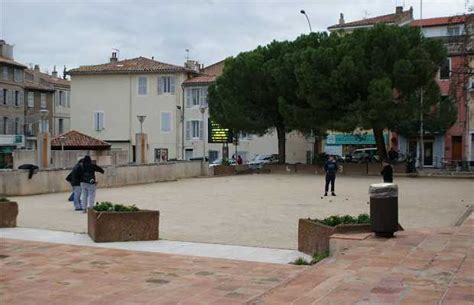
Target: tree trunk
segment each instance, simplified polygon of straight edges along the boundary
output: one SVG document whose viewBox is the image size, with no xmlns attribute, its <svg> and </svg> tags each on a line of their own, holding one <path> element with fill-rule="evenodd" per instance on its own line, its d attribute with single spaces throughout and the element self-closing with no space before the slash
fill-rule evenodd
<svg viewBox="0 0 474 305">
<path fill-rule="evenodd" d="M 387 152 L 385 144 L 385 142 L 383 134 L 383 129 L 377 128 L 373 128 L 373 131 L 376 144 L 379 157 L 380 157 L 380 161 L 387 160 L 388 160 Z"/>
<path fill-rule="evenodd" d="M 285 127 L 283 126 L 278 126 L 277 128 L 278 146 L 279 162 L 280 164 L 284 164 L 286 161 L 286 134 Z"/>
</svg>

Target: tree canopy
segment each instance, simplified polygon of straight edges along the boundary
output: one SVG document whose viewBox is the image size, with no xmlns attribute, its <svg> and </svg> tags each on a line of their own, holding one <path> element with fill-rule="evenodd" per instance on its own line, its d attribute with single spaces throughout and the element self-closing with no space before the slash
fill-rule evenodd
<svg viewBox="0 0 474 305">
<path fill-rule="evenodd" d="M 455 117 L 455 109 L 450 99 L 442 99 L 439 88 L 434 78 L 439 66 L 446 56 L 446 50 L 440 41 L 423 38 L 418 28 L 378 25 L 370 29 L 356 30 L 352 34 L 334 33 L 313 33 L 301 36 L 294 41 L 273 42 L 268 45 L 226 60 L 223 73 L 209 89 L 209 101 L 211 118 L 222 125 L 237 130 L 260 134 L 276 129 L 278 135 L 280 162 L 285 162 L 285 133 L 294 130 L 324 134 L 328 129 L 350 131 L 360 128 L 373 130 L 380 156 L 385 159 L 386 153 L 383 131 L 387 129 L 409 133 L 415 132 L 422 112 L 426 117 L 426 124 L 429 132 L 442 131 L 452 124 Z M 423 92 L 424 106 L 420 105 L 420 93 Z"/>
</svg>

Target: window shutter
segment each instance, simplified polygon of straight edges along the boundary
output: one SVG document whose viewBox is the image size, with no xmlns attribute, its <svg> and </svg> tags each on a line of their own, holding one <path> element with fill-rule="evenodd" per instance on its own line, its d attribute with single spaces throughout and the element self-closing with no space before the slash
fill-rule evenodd
<svg viewBox="0 0 474 305">
<path fill-rule="evenodd" d="M 203 140 L 204 138 L 204 123 L 203 121 L 199 121 L 199 136 L 200 140 Z"/>
<path fill-rule="evenodd" d="M 174 95 L 176 90 L 176 76 L 171 76 L 170 79 L 170 93 Z"/>
<path fill-rule="evenodd" d="M 3 88 L 0 88 L 0 103 L 4 103 L 4 93 Z"/>
<path fill-rule="evenodd" d="M 15 93 L 11 90 L 7 90 L 7 105 L 12 105 L 13 103 L 12 104 L 13 98 L 13 93 Z"/>
<path fill-rule="evenodd" d="M 207 107 L 208 103 L 207 102 L 207 88 L 202 88 L 200 94 L 200 105 L 206 107 Z"/>
<path fill-rule="evenodd" d="M 163 94 L 163 92 L 164 78 L 162 76 L 158 76 L 157 87 L 157 94 L 159 95 Z"/>
<path fill-rule="evenodd" d="M 192 92 L 190 88 L 186 88 L 186 107 L 189 108 L 192 106 Z"/>
<path fill-rule="evenodd" d="M 101 112 L 100 111 L 99 116 L 100 126 L 99 124 L 100 130 L 106 129 L 105 128 L 105 117 L 103 112 Z"/>
<path fill-rule="evenodd" d="M 19 105 L 21 108 L 24 104 L 24 98 L 25 92 L 20 91 L 19 94 Z"/>
<path fill-rule="evenodd" d="M 187 121 L 186 124 L 186 140 L 190 140 L 191 136 L 191 121 Z"/>
<path fill-rule="evenodd" d="M 94 130 L 98 131 L 99 130 L 99 126 L 98 117 L 99 116 L 98 112 L 94 112 L 93 115 L 94 126 Z"/>
<path fill-rule="evenodd" d="M 70 91 L 66 91 L 67 97 L 67 107 L 70 108 Z"/>
</svg>

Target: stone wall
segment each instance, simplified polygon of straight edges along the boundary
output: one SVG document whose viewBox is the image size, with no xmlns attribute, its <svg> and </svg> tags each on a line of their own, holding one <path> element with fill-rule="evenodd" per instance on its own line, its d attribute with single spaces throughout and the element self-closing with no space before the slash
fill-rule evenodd
<svg viewBox="0 0 474 305">
<path fill-rule="evenodd" d="M 209 174 L 206 170 L 203 171 L 200 161 L 179 161 L 179 162 L 143 165 L 129 165 L 104 167 L 105 175 L 97 174 L 98 188 L 118 187 L 130 185 L 170 181 L 182 178 L 196 177 Z M 61 192 L 66 192 L 71 190 L 71 185 L 64 179 L 69 173 L 71 169 L 50 169 L 46 170 L 41 170 L 30 179 L 28 179 L 28 171 L 24 170 L 18 170 L 4 171 L 0 172 L 0 194 L 7 196 L 33 195 L 37 194 Z"/>
</svg>

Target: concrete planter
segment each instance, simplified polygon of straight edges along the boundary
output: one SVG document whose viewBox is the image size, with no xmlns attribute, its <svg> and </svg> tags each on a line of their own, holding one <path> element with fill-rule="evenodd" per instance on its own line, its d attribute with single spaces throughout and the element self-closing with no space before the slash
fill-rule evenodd
<svg viewBox="0 0 474 305">
<path fill-rule="evenodd" d="M 352 233 L 371 232 L 371 224 L 341 224 L 334 227 L 328 226 L 324 224 L 306 219 L 299 219 L 298 230 L 298 250 L 309 255 L 313 255 L 315 253 L 324 253 L 329 251 L 329 242 L 330 236 L 336 233 Z"/>
<path fill-rule="evenodd" d="M 325 174 L 323 167 L 323 166 L 318 165 L 314 164 L 296 164 L 296 173 L 301 174 L 311 174 L 316 175 L 321 174 Z"/>
<path fill-rule="evenodd" d="M 218 165 L 213 167 L 215 177 L 216 176 L 228 176 L 233 175 L 235 174 L 235 170 L 234 166 L 233 166 Z"/>
<path fill-rule="evenodd" d="M 18 204 L 16 202 L 12 202 L 8 201 L 9 202 L 0 202 L 0 228 L 15 227 L 16 227 L 17 223 L 18 208 Z"/>
<path fill-rule="evenodd" d="M 291 174 L 296 172 L 296 165 L 294 164 L 264 164 L 263 168 L 264 170 L 268 170 L 273 174 Z"/>
<path fill-rule="evenodd" d="M 88 235 L 96 242 L 108 242 L 131 241 L 135 241 L 158 240 L 159 236 L 159 211 L 149 210 L 144 210 L 129 212 L 122 212 L 96 211 L 92 209 L 88 209 Z"/>
</svg>

